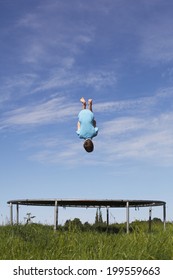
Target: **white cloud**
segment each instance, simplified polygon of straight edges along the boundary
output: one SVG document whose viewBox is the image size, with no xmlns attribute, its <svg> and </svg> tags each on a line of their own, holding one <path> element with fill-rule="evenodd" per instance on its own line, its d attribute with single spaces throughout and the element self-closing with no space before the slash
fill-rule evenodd
<svg viewBox="0 0 173 280">
<path fill-rule="evenodd" d="M 159 111 L 155 115 L 152 111 L 161 106 L 165 100 L 169 103 L 172 98 L 171 91 L 165 89 L 164 91 L 160 91 L 151 99 L 147 97 L 138 100 L 134 100 L 134 102 L 122 101 L 123 105 L 119 100 L 117 107 L 112 101 L 112 110 L 110 114 L 110 103 L 106 104 L 102 104 L 110 115 L 111 117 L 109 121 L 102 121 L 99 125 L 100 130 L 98 135 L 94 140 L 96 148 L 92 156 L 88 158 L 83 149 L 81 140 L 77 139 L 72 141 L 51 137 L 46 137 L 40 141 L 37 139 L 33 145 L 39 145 L 39 150 L 32 155 L 30 159 L 42 162 L 58 164 L 63 164 L 71 166 L 78 165 L 82 160 L 83 164 L 98 165 L 111 165 L 128 161 L 134 161 L 139 162 L 143 161 L 152 162 L 152 164 L 169 165 L 173 165 L 173 130 L 172 126 L 173 120 L 173 115 L 172 111 L 168 110 L 166 105 L 164 111 Z M 32 111 L 26 112 L 22 110 L 16 111 L 7 119 L 6 124 L 35 124 L 51 123 L 57 121 L 63 121 L 67 118 L 71 119 L 73 114 L 76 118 L 76 113 L 78 109 L 78 104 L 70 104 L 62 98 L 57 98 L 39 105 L 32 108 Z M 119 105 L 124 114 L 117 115 L 117 109 Z M 98 104 L 97 113 L 100 109 L 100 117 L 102 113 L 101 104 Z M 149 111 L 139 110 L 144 107 Z M 86 163 L 83 159 L 87 157 Z M 58 113 L 56 108 L 59 108 Z M 133 110 L 133 116 L 131 113 Z"/>
<path fill-rule="evenodd" d="M 109 86 L 116 82 L 115 76 L 111 73 L 105 71 L 101 71 L 92 73 L 80 73 L 63 68 L 60 70 L 54 70 L 44 81 L 40 80 L 39 76 L 35 74 L 24 74 L 8 78 L 2 82 L 0 103 L 4 110 L 4 111 L 1 115 L 1 124 L 6 126 L 37 125 L 52 123 L 56 122 L 64 118 L 69 118 L 74 115 L 78 114 L 79 104 L 73 102 L 64 96 L 66 91 L 70 93 L 80 89 L 78 88 L 92 88 L 97 89 Z M 36 95 L 38 96 L 44 92 L 48 92 L 48 98 L 43 99 L 43 101 L 37 101 Z M 96 107 L 96 111 L 102 110 L 103 106 L 98 104 Z M 66 62 L 66 66 L 74 62 L 70 59 Z M 17 109 L 10 109 L 10 107 Z M 26 97 L 29 101 L 27 102 Z M 7 100 L 8 102 L 8 108 L 7 105 Z M 63 97 L 56 97 L 61 96 Z"/>
<path fill-rule="evenodd" d="M 16 22 L 16 27 L 19 28 L 24 28 L 35 29 L 39 28 L 40 29 L 42 25 L 41 24 L 40 18 L 38 14 L 38 13 L 34 12 L 36 13 L 29 13 L 24 15 L 20 18 L 19 19 L 17 23 Z"/>
<path fill-rule="evenodd" d="M 51 3 L 46 1 L 44 5 L 36 6 L 32 13 L 29 12 L 21 16 L 15 26 L 16 30 L 19 30 L 23 35 L 23 41 L 21 42 L 20 48 L 21 52 L 20 52 L 19 56 L 22 62 L 31 64 L 33 63 L 39 67 L 40 63 L 45 65 L 54 65 L 59 66 L 66 58 L 71 57 L 74 61 L 76 56 L 82 52 L 84 47 L 89 44 L 93 41 L 93 36 L 94 32 L 93 28 L 91 24 L 87 24 L 82 20 L 80 20 L 77 16 L 75 20 L 68 16 L 68 13 L 76 13 L 79 8 L 76 11 L 72 6 L 65 3 Z M 25 46 L 22 45 L 25 40 Z"/>
<path fill-rule="evenodd" d="M 94 105 L 94 110 L 97 112 L 111 112 L 115 111 L 118 115 L 119 112 L 124 112 L 125 116 L 127 114 L 135 115 L 136 114 L 140 115 L 141 113 L 142 115 L 148 112 L 149 114 L 153 114 L 153 108 L 157 109 L 159 112 L 161 107 L 165 102 L 168 109 L 169 110 L 172 103 L 171 101 L 173 97 L 173 88 L 171 87 L 169 88 L 164 88 L 160 90 L 159 90 L 154 94 L 150 96 L 142 97 L 138 98 L 113 101 L 108 101 L 95 104 Z M 166 107 L 163 109 L 166 110 Z"/>
<path fill-rule="evenodd" d="M 172 28 L 173 22 L 172 15 L 167 14 L 163 13 L 164 14 L 160 14 L 152 20 L 151 20 L 144 25 L 141 29 L 140 38 L 141 36 L 141 57 L 145 59 L 147 61 L 151 63 L 167 63 L 173 60 L 173 32 Z"/>
<path fill-rule="evenodd" d="M 13 103 L 13 107 L 16 100 L 19 100 L 27 95 L 31 94 L 32 90 L 32 87 L 37 84 L 38 78 L 37 74 L 33 73 L 24 73 L 26 74 L 15 75 L 12 77 L 9 76 L 3 79 L 4 78 L 1 78 L 0 83 L 1 83 L 0 94 L 0 103 L 2 103 L 3 107 L 3 111 L 6 109 Z M 8 104 L 7 102 L 8 100 Z"/>
<path fill-rule="evenodd" d="M 169 113 L 171 101 L 173 93 L 171 87 L 158 92 L 154 96 L 150 97 L 136 98 L 138 99 L 130 100 L 114 101 L 98 103 L 94 104 L 94 111 L 100 114 L 100 116 L 106 112 L 108 114 L 114 113 L 111 120 L 103 124 L 103 131 L 109 130 L 106 127 L 110 126 L 115 127 L 120 130 L 124 127 L 130 128 L 131 126 L 137 129 L 142 123 L 143 127 L 148 120 L 146 120 L 146 115 L 153 117 L 153 111 L 160 107 L 164 105 L 163 112 L 164 117 L 168 116 L 169 121 L 171 114 Z M 60 96 L 56 96 L 42 102 L 37 102 L 31 103 L 25 106 L 18 107 L 17 109 L 9 111 L 3 114 L 1 120 L 1 125 L 14 125 L 35 124 L 39 125 L 57 122 L 59 121 L 62 122 L 66 117 L 70 118 L 77 115 L 80 107 L 79 102 L 71 102 L 68 97 Z M 51 79 L 44 84 L 34 90 L 34 92 L 39 91 L 50 89 L 54 87 L 56 88 L 59 86 L 65 86 L 65 82 L 74 84 L 77 79 L 78 81 L 77 76 L 71 77 L 71 81 L 66 81 L 64 77 L 61 78 L 57 77 Z M 119 120 L 119 112 L 121 115 L 123 111 L 124 117 Z M 86 83 L 81 78 L 79 83 Z M 161 114 L 159 110 L 158 109 L 158 114 Z M 165 114 L 168 110 L 168 115 Z M 156 115 L 156 121 L 157 119 L 157 113 Z M 153 118 L 152 122 L 155 120 Z M 135 116 L 138 115 L 138 118 Z"/>
<path fill-rule="evenodd" d="M 157 116 L 158 117 L 151 116 L 140 118 L 136 117 L 132 117 L 120 118 L 104 123 L 101 134 L 102 140 L 100 140 L 100 148 L 102 148 L 106 156 L 108 161 L 125 160 L 135 160 L 139 161 L 143 160 L 154 163 L 160 165 L 166 164 L 171 166 L 173 163 L 173 131 L 172 127 L 173 119 L 173 112 L 163 113 Z"/>
<path fill-rule="evenodd" d="M 53 139 L 45 138 L 44 141 L 37 141 L 39 144 L 39 151 L 34 153 L 29 159 L 49 164 L 59 164 L 71 167 L 77 166 L 82 162 L 83 165 L 110 166 L 114 166 L 117 164 L 123 164 L 129 161 L 138 163 L 145 162 L 152 164 L 163 166 L 165 165 L 169 166 L 173 166 L 173 128 L 172 130 L 173 113 L 168 115 L 162 115 L 157 120 L 154 118 L 145 119 L 131 118 L 120 118 L 116 120 L 104 123 L 100 128 L 98 136 L 93 139 L 95 147 L 95 151 L 89 155 L 83 150 L 83 141 L 79 140 L 77 137 L 70 141 L 68 139 L 64 140 L 60 139 L 53 141 Z"/>
<path fill-rule="evenodd" d="M 143 119 L 131 117 L 121 117 L 123 118 L 119 118 L 104 122 L 104 123 L 102 126 L 102 133 L 103 137 L 112 137 L 112 136 L 116 138 L 117 136 L 118 135 L 125 134 L 129 132 L 135 133 L 134 132 L 139 130 L 140 129 L 146 128 L 146 123 Z"/>
<path fill-rule="evenodd" d="M 98 90 L 102 88 L 108 87 L 112 85 L 115 85 L 117 81 L 116 74 L 112 72 L 106 71 L 94 71 L 96 72 L 91 71 L 91 72 L 80 73 L 74 70 L 69 70 L 62 67 L 61 69 L 55 71 L 43 82 L 33 90 L 33 93 L 52 89 L 64 89 L 68 87 L 72 87 L 72 86 L 76 88 L 81 87 L 86 87 L 84 88 L 90 87 L 95 89 Z M 71 57 L 71 59 L 63 61 L 63 63 L 67 66 L 72 63 L 73 63 L 73 59 Z"/>
<path fill-rule="evenodd" d="M 42 125 L 50 123 L 58 122 L 62 122 L 63 121 L 68 117 L 68 118 L 72 117 L 75 112 L 75 107 L 73 103 L 70 103 L 65 100 L 65 98 L 61 97 L 57 97 L 55 98 L 47 101 L 36 105 L 31 104 L 31 105 L 19 108 L 11 111 L 4 114 L 4 117 L 0 123 L 9 126 L 13 126 L 34 125 Z"/>
<path fill-rule="evenodd" d="M 91 72 L 86 75 L 84 79 L 83 77 L 84 84 L 86 84 L 86 86 L 92 86 L 97 90 L 98 90 L 102 88 L 107 86 L 116 85 L 117 81 L 117 76 L 115 72 L 103 71 L 94 71 L 96 72 Z"/>
<path fill-rule="evenodd" d="M 72 168 L 78 164 L 81 158 L 81 155 L 83 152 L 82 144 L 78 140 L 76 137 L 77 141 L 73 143 L 71 140 L 65 140 L 60 137 L 58 137 L 55 142 L 54 140 L 49 138 L 41 139 L 39 146 L 40 149 L 36 153 L 31 155 L 29 159 L 33 161 L 37 161 L 41 163 L 56 164 L 66 165 L 66 167 L 72 167 Z M 33 146 L 37 147 L 39 142 L 35 141 L 33 142 Z M 30 148 L 31 147 L 31 143 L 29 143 Z"/>
<path fill-rule="evenodd" d="M 36 40 L 29 46 L 29 47 L 26 54 L 23 57 L 22 61 L 25 63 L 39 63 L 40 60 L 45 60 L 46 54 L 46 50 L 42 44 L 42 43 Z"/>
</svg>

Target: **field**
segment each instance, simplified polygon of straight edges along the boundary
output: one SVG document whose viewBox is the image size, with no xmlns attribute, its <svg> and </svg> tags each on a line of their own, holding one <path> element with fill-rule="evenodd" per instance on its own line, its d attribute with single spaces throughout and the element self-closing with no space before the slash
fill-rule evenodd
<svg viewBox="0 0 173 280">
<path fill-rule="evenodd" d="M 36 224 L 12 226 L 8 225 L 4 226 L 0 226 L 0 260 L 48 260 L 61 260 L 65 259 L 72 260 L 136 260 L 173 260 L 173 223 L 167 223 L 165 232 L 163 229 L 163 224 L 157 223 L 152 227 L 152 231 L 148 233 L 146 223 L 138 223 L 131 226 L 131 233 L 127 234 L 123 231 L 123 226 L 117 233 L 113 232 L 113 227 L 109 232 L 88 229 L 86 230 L 73 226 L 67 229 L 61 228 L 56 233 L 51 226 Z"/>
</svg>

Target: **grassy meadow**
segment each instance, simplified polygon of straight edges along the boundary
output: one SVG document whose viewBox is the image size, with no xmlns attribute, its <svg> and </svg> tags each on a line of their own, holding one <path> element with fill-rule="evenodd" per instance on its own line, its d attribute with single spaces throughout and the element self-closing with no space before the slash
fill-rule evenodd
<svg viewBox="0 0 173 280">
<path fill-rule="evenodd" d="M 109 231 L 94 229 L 86 229 L 72 226 L 67 229 L 62 227 L 57 231 L 55 233 L 52 226 L 38 224 L 18 225 L 9 226 L 11 225 L 0 226 L 0 259 L 3 260 L 57 260 L 132 260 L 173 260 L 173 224 L 169 222 L 166 226 L 166 230 L 164 232 L 162 223 L 156 223 L 152 225 L 152 230 L 149 234 L 148 230 L 147 223 L 143 222 L 139 222 L 131 225 L 131 230 L 129 234 L 126 234 L 124 230 L 124 225 L 120 225 L 118 231 L 114 229 L 114 225 L 111 226 Z"/>
</svg>

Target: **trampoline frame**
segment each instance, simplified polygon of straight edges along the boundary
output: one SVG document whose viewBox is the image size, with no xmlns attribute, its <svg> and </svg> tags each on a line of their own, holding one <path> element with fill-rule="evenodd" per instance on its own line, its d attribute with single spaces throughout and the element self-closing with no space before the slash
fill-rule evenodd
<svg viewBox="0 0 173 280">
<path fill-rule="evenodd" d="M 12 226 L 13 224 L 13 205 L 16 205 L 16 222 L 18 225 L 19 221 L 19 205 L 36 206 L 53 206 L 54 208 L 54 230 L 58 230 L 58 207 L 72 207 L 95 208 L 106 208 L 107 214 L 107 226 L 109 226 L 109 208 L 126 208 L 126 232 L 129 233 L 130 215 L 130 208 L 150 207 L 149 208 L 149 228 L 151 228 L 151 211 L 152 207 L 161 206 L 163 207 L 163 219 L 164 231 L 166 227 L 166 203 L 165 201 L 155 200 L 118 200 L 106 199 L 102 200 L 77 199 L 60 199 L 56 198 L 54 199 L 25 199 L 11 200 L 6 203 L 10 205 L 10 222 Z"/>
</svg>

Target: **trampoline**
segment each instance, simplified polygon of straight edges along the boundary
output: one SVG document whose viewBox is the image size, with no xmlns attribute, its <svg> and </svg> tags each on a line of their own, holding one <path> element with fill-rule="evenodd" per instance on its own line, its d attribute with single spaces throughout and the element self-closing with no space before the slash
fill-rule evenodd
<svg viewBox="0 0 173 280">
<path fill-rule="evenodd" d="M 109 224 L 109 208 L 125 208 L 126 210 L 126 230 L 127 234 L 129 231 L 130 209 L 131 208 L 149 207 L 149 221 L 151 221 L 151 208 L 154 207 L 159 206 L 163 207 L 163 222 L 164 228 L 165 230 L 166 222 L 166 203 L 165 201 L 155 200 L 121 200 L 105 199 L 101 200 L 77 199 L 60 199 L 57 198 L 53 199 L 23 199 L 11 200 L 7 202 L 10 206 L 10 220 L 11 226 L 13 223 L 13 205 L 16 205 L 16 222 L 18 225 L 19 221 L 19 207 L 20 205 L 31 206 L 50 206 L 54 207 L 54 229 L 57 230 L 58 226 L 58 208 L 61 207 L 72 207 L 95 208 L 106 208 L 107 214 L 107 227 Z"/>
</svg>

